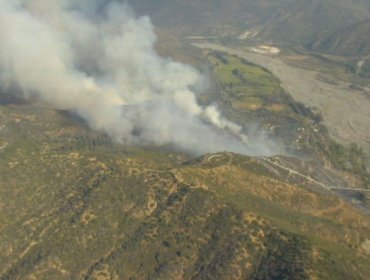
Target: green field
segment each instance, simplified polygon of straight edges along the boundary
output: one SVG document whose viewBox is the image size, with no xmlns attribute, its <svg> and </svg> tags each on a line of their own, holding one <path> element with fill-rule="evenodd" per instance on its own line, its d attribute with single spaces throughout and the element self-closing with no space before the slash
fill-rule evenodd
<svg viewBox="0 0 370 280">
<path fill-rule="evenodd" d="M 370 176 L 366 170 L 366 166 L 369 159 L 365 151 L 354 145 L 347 148 L 337 143 L 329 137 L 325 127 L 321 123 L 321 116 L 313 113 L 310 109 L 292 99 L 280 86 L 280 81 L 264 68 L 250 63 L 241 58 L 214 51 L 206 54 L 213 68 L 214 77 L 219 83 L 219 90 L 222 94 L 223 110 L 230 119 L 247 126 L 250 122 L 259 123 L 264 129 L 269 130 L 272 136 L 284 143 L 288 153 L 297 154 L 311 157 L 315 156 L 321 160 L 327 160 L 338 170 L 351 172 L 357 176 L 364 188 L 370 188 Z"/>
<path fill-rule="evenodd" d="M 231 101 L 234 108 L 241 110 L 257 110 L 263 108 L 271 108 L 272 103 L 276 101 L 275 105 L 285 106 L 280 102 L 282 89 L 281 89 L 279 81 L 270 73 L 266 70 L 262 68 L 235 57 L 215 52 L 208 56 L 210 61 L 214 67 L 214 71 L 217 78 L 225 89 L 225 98 Z"/>
</svg>

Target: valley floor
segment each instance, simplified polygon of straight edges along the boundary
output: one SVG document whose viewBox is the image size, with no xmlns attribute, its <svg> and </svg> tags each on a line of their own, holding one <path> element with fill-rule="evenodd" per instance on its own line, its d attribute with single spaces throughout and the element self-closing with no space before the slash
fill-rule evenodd
<svg viewBox="0 0 370 280">
<path fill-rule="evenodd" d="M 238 56 L 263 67 L 272 72 L 281 82 L 283 88 L 288 93 L 297 101 L 302 103 L 320 113 L 323 117 L 323 123 L 328 129 L 330 134 L 334 139 L 342 144 L 347 145 L 351 143 L 356 143 L 367 150 L 370 142 L 370 98 L 360 91 L 350 89 L 348 84 L 339 81 L 335 84 L 330 84 L 321 80 L 316 72 L 302 69 L 288 65 L 276 58 L 210 43 L 198 43 L 193 46 L 205 49 L 210 49 L 224 52 L 229 54 Z"/>
</svg>

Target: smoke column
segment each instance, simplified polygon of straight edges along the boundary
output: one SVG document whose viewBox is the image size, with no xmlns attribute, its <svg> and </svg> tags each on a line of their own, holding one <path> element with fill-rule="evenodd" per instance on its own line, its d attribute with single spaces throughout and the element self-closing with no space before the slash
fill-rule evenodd
<svg viewBox="0 0 370 280">
<path fill-rule="evenodd" d="M 260 135 L 251 137 L 241 134 L 241 127 L 223 118 L 215 106 L 203 108 L 198 105 L 193 90 L 202 81 L 199 73 L 191 67 L 158 56 L 154 50 L 156 38 L 149 17 L 136 17 L 131 9 L 125 4 L 114 1 L 83 0 L 79 1 L 65 0 L 0 0 L 0 86 L 6 89 L 7 85 L 16 84 L 22 91 L 25 96 L 36 96 L 56 108 L 75 112 L 85 119 L 92 129 L 106 133 L 116 141 L 136 145 L 173 145 L 181 149 L 197 154 L 221 151 L 230 151 L 250 155 L 270 155 L 276 153 L 275 145 Z"/>
</svg>

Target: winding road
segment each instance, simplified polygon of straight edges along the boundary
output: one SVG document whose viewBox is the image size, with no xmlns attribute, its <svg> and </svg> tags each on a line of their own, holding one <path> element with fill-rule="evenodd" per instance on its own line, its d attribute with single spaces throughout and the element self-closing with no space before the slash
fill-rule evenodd
<svg viewBox="0 0 370 280">
<path fill-rule="evenodd" d="M 366 192 L 370 192 L 370 189 L 357 188 L 341 187 L 336 187 L 328 185 L 325 184 L 307 175 L 301 173 L 295 170 L 285 166 L 271 159 L 272 158 L 263 157 L 262 160 L 274 166 L 286 171 L 290 174 L 292 174 L 302 178 L 319 186 L 327 190 L 333 191 L 334 190 L 344 190 L 353 191 Z"/>
</svg>

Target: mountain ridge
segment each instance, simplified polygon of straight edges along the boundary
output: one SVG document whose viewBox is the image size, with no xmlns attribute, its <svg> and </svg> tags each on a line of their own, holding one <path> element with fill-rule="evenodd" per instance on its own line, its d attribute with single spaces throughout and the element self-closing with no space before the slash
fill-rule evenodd
<svg viewBox="0 0 370 280">
<path fill-rule="evenodd" d="M 248 30 L 256 35 L 252 39 L 262 42 L 268 42 L 285 46 L 305 46 L 322 38 L 330 37 L 342 32 L 351 26 L 355 26 L 365 20 L 370 18 L 370 3 L 366 1 L 350 1 L 346 0 L 336 1 L 329 0 L 321 1 L 317 0 L 305 1 L 301 0 L 271 1 L 240 1 L 236 0 L 230 1 L 217 0 L 201 1 L 196 0 L 188 1 L 170 1 L 164 0 L 154 3 L 144 0 L 130 2 L 139 14 L 148 14 L 159 28 L 171 30 L 176 34 L 199 36 L 217 36 L 236 39 L 239 35 L 244 33 Z M 346 52 L 346 55 L 358 55 L 357 51 Z"/>
<path fill-rule="evenodd" d="M 298 181 L 285 182 L 286 174 L 266 162 L 262 164 L 258 159 L 227 153 L 208 155 L 189 161 L 180 154 L 159 152 L 114 144 L 105 136 L 92 132 L 71 120 L 69 116 L 50 109 L 26 105 L 0 106 L 1 120 L 0 140 L 10 143 L 1 150 L 0 166 L 1 248 L 0 279 L 20 279 L 29 277 L 39 279 L 51 277 L 62 279 L 78 278 L 91 279 L 102 277 L 109 279 L 145 278 L 149 279 L 176 278 L 210 279 L 211 275 L 223 279 L 285 277 L 293 279 L 308 279 L 316 276 L 322 279 L 343 279 L 354 276 L 364 280 L 370 272 L 366 263 L 366 252 L 362 249 L 370 230 L 369 216 L 333 195 L 307 189 Z"/>
<path fill-rule="evenodd" d="M 347 55 L 366 56 L 370 55 L 370 18 L 358 23 L 352 25 L 332 34 L 317 39 L 308 45 L 308 48 L 314 50 L 329 53 L 340 55 Z"/>
</svg>

